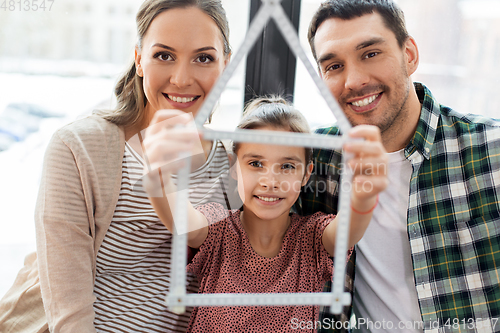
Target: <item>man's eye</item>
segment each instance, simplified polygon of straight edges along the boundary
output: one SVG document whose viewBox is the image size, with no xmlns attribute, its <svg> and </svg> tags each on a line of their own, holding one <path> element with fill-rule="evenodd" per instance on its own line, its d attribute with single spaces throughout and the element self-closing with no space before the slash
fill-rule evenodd
<svg viewBox="0 0 500 333">
<path fill-rule="evenodd" d="M 326 69 L 326 71 L 333 71 L 337 70 L 341 68 L 341 65 L 339 64 L 333 64 L 335 65 L 328 66 Z"/>
<path fill-rule="evenodd" d="M 372 58 L 376 56 L 377 54 L 378 56 L 378 52 L 371 52 L 367 54 L 366 54 L 365 58 Z"/>
<path fill-rule="evenodd" d="M 250 166 L 260 168 L 262 167 L 262 163 L 259 161 L 251 161 L 249 164 Z"/>
</svg>

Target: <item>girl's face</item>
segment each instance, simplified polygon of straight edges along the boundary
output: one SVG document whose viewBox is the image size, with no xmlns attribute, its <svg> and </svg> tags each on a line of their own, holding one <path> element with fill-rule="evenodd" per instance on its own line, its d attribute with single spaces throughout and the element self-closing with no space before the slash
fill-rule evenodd
<svg viewBox="0 0 500 333">
<path fill-rule="evenodd" d="M 297 199 L 300 193 L 301 187 L 307 183 L 312 170 L 313 164 L 306 164 L 304 147 L 295 147 L 248 143 L 241 143 L 237 152 L 237 161 L 234 169 L 237 175 L 238 185 L 238 191 L 244 205 L 244 210 L 249 210 L 259 218 L 263 220 L 272 220 L 289 214 L 290 209 Z M 265 127 L 258 130 L 280 131 L 278 128 Z"/>
<path fill-rule="evenodd" d="M 224 69 L 229 57 L 224 56 L 224 48 L 221 32 L 213 19 L 196 7 L 170 9 L 157 16 L 151 23 L 143 39 L 141 50 L 136 49 L 135 59 L 137 74 L 143 78 L 143 87 L 147 98 L 146 113 L 150 118 L 159 109 L 176 109 L 186 112 L 191 112 L 195 116 L 215 82 Z"/>
</svg>

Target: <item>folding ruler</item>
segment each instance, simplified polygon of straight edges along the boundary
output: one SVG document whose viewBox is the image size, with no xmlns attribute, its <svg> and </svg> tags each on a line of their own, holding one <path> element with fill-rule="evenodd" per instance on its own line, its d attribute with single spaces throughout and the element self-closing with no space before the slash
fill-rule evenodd
<svg viewBox="0 0 500 333">
<path fill-rule="evenodd" d="M 350 213 L 350 190 L 340 189 L 339 194 L 339 219 L 335 250 L 333 287 L 331 292 L 309 293 L 202 294 L 186 294 L 187 231 L 187 212 L 188 188 L 190 169 L 190 157 L 188 152 L 180 157 L 186 161 L 185 167 L 178 171 L 176 210 L 175 208 L 175 230 L 173 237 L 173 243 L 170 293 L 165 298 L 170 311 L 183 314 L 186 306 L 246 306 L 263 305 L 267 306 L 290 305 L 329 305 L 332 313 L 341 313 L 343 306 L 351 304 L 351 295 L 344 291 L 345 260 L 347 253 Z M 340 148 L 349 139 L 345 137 L 296 133 L 249 130 L 225 131 L 204 130 L 203 125 L 213 109 L 227 83 L 244 57 L 248 53 L 270 19 L 275 20 L 277 26 L 296 57 L 302 61 L 336 119 L 342 133 L 347 133 L 351 126 L 335 100 L 311 64 L 300 44 L 298 36 L 280 4 L 281 0 L 262 0 L 263 3 L 249 28 L 243 44 L 221 75 L 199 111 L 195 119 L 196 126 L 206 140 L 230 140 L 241 142 L 321 148 Z M 352 173 L 343 169 L 341 184 L 351 188 Z M 349 156 L 343 154 L 342 166 Z"/>
</svg>

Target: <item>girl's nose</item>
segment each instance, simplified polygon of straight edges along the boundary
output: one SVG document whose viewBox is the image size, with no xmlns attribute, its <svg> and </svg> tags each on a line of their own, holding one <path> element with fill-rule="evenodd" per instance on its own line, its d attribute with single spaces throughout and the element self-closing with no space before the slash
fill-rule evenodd
<svg viewBox="0 0 500 333">
<path fill-rule="evenodd" d="M 279 182 L 277 178 L 270 172 L 268 175 L 260 177 L 259 182 L 261 186 L 270 189 L 275 189 L 279 188 Z"/>
</svg>

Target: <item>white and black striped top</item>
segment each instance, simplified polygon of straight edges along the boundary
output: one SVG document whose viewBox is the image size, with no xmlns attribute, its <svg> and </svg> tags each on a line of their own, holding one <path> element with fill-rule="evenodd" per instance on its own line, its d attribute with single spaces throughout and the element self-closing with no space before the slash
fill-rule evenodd
<svg viewBox="0 0 500 333">
<path fill-rule="evenodd" d="M 170 275 L 171 234 L 160 221 L 150 203 L 142 186 L 143 160 L 127 143 L 125 150 L 122 167 L 122 183 L 119 198 L 112 221 L 97 255 L 94 291 L 96 298 L 94 308 L 96 315 L 94 322 L 97 332 L 185 332 L 188 323 L 191 309 L 181 316 L 167 311 L 164 300 L 169 289 Z M 206 163 L 191 174 L 189 191 L 191 203 L 195 206 L 209 202 L 218 202 L 226 206 L 226 199 L 222 189 L 227 189 L 229 166 L 227 154 L 222 143 L 218 140 L 213 146 Z M 194 276 L 188 274 L 188 292 L 197 292 L 198 285 Z"/>
</svg>

